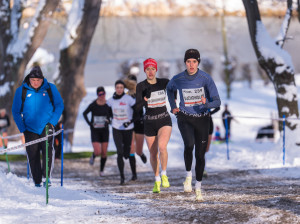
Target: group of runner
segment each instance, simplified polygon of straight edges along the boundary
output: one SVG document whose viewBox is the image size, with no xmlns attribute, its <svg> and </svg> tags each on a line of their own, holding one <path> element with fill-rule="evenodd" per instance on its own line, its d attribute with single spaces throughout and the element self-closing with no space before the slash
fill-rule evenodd
<svg viewBox="0 0 300 224">
<path fill-rule="evenodd" d="M 101 166 L 100 175 L 102 175 L 105 162 L 109 135 L 108 126 L 111 123 L 113 131 L 113 137 L 117 150 L 117 162 L 121 179 L 120 184 L 124 184 L 125 179 L 124 172 L 124 158 L 129 160 L 132 173 L 132 180 L 137 180 L 136 169 L 136 164 L 134 153 L 131 149 L 132 142 L 134 141 L 133 132 L 141 136 L 145 136 L 146 142 L 150 152 L 150 161 L 155 177 L 155 181 L 153 189 L 153 193 L 160 193 L 160 187 L 168 188 L 170 185 L 167 174 L 167 168 L 168 156 L 167 145 L 171 135 L 172 127 L 172 123 L 170 115 L 167 110 L 166 101 L 167 96 L 171 107 L 171 113 L 176 115 L 179 129 L 184 143 L 184 159 L 186 171 L 186 178 L 183 184 L 184 192 L 192 192 L 192 172 L 193 150 L 195 146 L 195 157 L 196 161 L 195 170 L 196 181 L 195 186 L 196 200 L 202 201 L 201 186 L 205 164 L 205 153 L 208 149 L 209 137 L 211 126 L 211 109 L 220 107 L 221 101 L 215 84 L 212 78 L 206 73 L 198 68 L 200 61 L 200 54 L 198 50 L 194 49 L 190 49 L 185 52 L 184 61 L 186 70 L 174 76 L 171 80 L 163 78 L 156 78 L 157 67 L 157 63 L 154 59 L 150 58 L 144 61 L 144 71 L 146 74 L 146 79 L 136 85 L 136 94 L 125 94 L 125 83 L 121 80 L 115 81 L 115 92 L 111 98 L 105 101 L 105 91 L 103 87 L 98 87 L 97 92 L 98 97 L 84 112 L 84 116 L 91 129 L 91 136 L 94 149 L 94 153 L 90 160 L 93 165 L 94 158 L 101 153 Z M 138 154 L 146 164 L 147 159 L 140 149 Z M 92 111 L 91 121 L 88 119 L 87 114 Z M 176 103 L 177 97 L 179 93 L 179 108 Z M 143 109 L 145 109 L 145 113 L 143 116 Z"/>
</svg>

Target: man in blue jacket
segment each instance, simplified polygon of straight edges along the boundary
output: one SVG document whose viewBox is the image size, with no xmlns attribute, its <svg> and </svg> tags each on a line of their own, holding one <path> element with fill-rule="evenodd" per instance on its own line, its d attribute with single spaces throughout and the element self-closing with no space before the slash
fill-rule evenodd
<svg viewBox="0 0 300 224">
<path fill-rule="evenodd" d="M 22 85 L 17 89 L 14 97 L 12 109 L 12 114 L 20 132 L 24 134 L 26 143 L 46 136 L 46 124 L 49 128 L 49 135 L 54 132 L 54 127 L 57 123 L 61 115 L 64 108 L 63 101 L 55 85 L 49 82 L 45 79 L 39 66 L 35 66 L 25 78 Z M 46 178 L 46 141 L 44 141 L 39 143 L 33 144 L 26 147 L 27 156 L 30 166 L 31 173 L 36 187 L 41 187 L 42 177 Z M 53 166 L 54 158 L 53 160 L 54 153 L 53 140 L 53 136 L 48 138 L 49 145 L 48 154 L 49 160 L 48 164 L 49 168 L 49 177 L 51 177 L 51 173 Z M 42 151 L 42 165 L 41 167 L 40 154 L 40 148 Z"/>
</svg>

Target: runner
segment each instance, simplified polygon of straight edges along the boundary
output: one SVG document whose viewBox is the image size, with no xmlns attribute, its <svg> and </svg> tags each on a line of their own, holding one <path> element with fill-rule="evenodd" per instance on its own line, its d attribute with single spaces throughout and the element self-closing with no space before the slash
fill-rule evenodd
<svg viewBox="0 0 300 224">
<path fill-rule="evenodd" d="M 91 139 L 94 151 L 89 161 L 90 165 L 94 164 L 95 157 L 101 154 L 100 167 L 100 176 L 104 176 L 104 169 L 107 157 L 107 150 L 109 138 L 109 130 L 108 126 L 110 114 L 110 107 L 106 103 L 106 99 L 105 97 L 106 93 L 104 87 L 99 86 L 96 91 L 98 98 L 89 105 L 83 113 L 84 118 L 90 127 L 91 133 Z M 87 115 L 91 112 L 91 120 L 89 120 Z"/>
<path fill-rule="evenodd" d="M 161 184 L 166 188 L 170 186 L 166 171 L 168 158 L 167 145 L 170 138 L 172 127 L 171 119 L 166 107 L 166 87 L 169 81 L 168 79 L 162 79 L 156 78 L 157 66 L 157 62 L 153 59 L 150 58 L 144 61 L 144 70 L 147 76 L 147 79 L 139 83 L 136 88 L 136 98 L 137 102 L 136 106 L 136 110 L 140 112 L 145 106 L 146 110 L 144 124 L 144 131 L 146 140 L 150 153 L 150 161 L 155 177 L 155 182 L 153 190 L 153 193 L 159 193 Z M 159 172 L 159 162 L 162 170 L 160 178 Z"/>
<path fill-rule="evenodd" d="M 144 130 L 143 109 L 138 112 L 134 111 L 134 118 L 135 116 L 134 123 L 134 128 L 131 146 L 131 151 L 130 153 L 133 157 L 135 153 L 140 156 L 141 160 L 145 163 L 147 162 L 147 158 L 145 154 L 143 153 L 144 137 Z M 135 99 L 136 97 L 136 91 L 137 79 L 135 75 L 130 75 L 127 77 L 129 78 L 124 80 L 126 87 L 129 91 L 126 93 L 131 96 Z"/>
<path fill-rule="evenodd" d="M 117 80 L 115 83 L 115 92 L 113 96 L 106 103 L 111 107 L 113 120 L 112 118 L 113 136 L 114 140 L 117 150 L 117 162 L 120 173 L 121 180 L 120 183 L 122 186 L 125 182 L 124 169 L 124 162 L 123 157 L 127 159 L 129 158 L 130 165 L 132 172 L 132 180 L 137 180 L 136 167 L 136 161 L 134 156 L 130 156 L 130 152 L 132 137 L 133 127 L 133 107 L 135 104 L 135 99 L 128 95 L 124 93 L 125 85 L 123 81 Z"/>
<path fill-rule="evenodd" d="M 198 50 L 194 49 L 190 49 L 185 52 L 184 62 L 186 66 L 186 70 L 173 77 L 167 87 L 168 97 L 172 113 L 177 116 L 178 126 L 182 136 L 184 144 L 184 158 L 187 175 L 184 183 L 184 192 L 192 192 L 192 171 L 193 149 L 195 145 L 195 152 L 196 164 L 195 168 L 196 174 L 196 182 L 195 186 L 196 196 L 196 200 L 202 201 L 203 199 L 201 192 L 201 185 L 205 163 L 205 156 L 208 140 L 210 122 L 209 118 L 211 113 L 207 112 L 209 108 L 215 108 L 219 107 L 221 103 L 215 83 L 210 76 L 203 71 L 199 70 L 198 68 L 200 61 L 200 54 Z M 177 89 L 179 91 L 180 99 L 179 109 L 174 98 L 174 93 Z M 211 103 L 207 100 L 205 99 L 211 99 Z"/>
</svg>

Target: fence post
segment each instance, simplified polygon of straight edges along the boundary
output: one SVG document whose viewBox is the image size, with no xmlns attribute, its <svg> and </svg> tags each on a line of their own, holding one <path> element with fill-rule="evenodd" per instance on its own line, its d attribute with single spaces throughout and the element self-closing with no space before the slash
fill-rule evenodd
<svg viewBox="0 0 300 224">
<path fill-rule="evenodd" d="M 285 165 L 285 129 L 286 117 L 287 116 L 283 115 L 283 165 Z"/>
<path fill-rule="evenodd" d="M 64 152 L 63 148 L 64 142 L 64 125 L 62 125 L 61 140 L 61 186 L 63 186 L 63 168 Z"/>
<path fill-rule="evenodd" d="M 48 139 L 47 137 L 46 144 L 46 204 L 48 204 L 48 200 L 49 196 L 48 191 L 48 148 L 49 142 L 48 144 Z M 46 135 L 48 138 L 48 129 L 49 129 L 48 125 L 46 125 Z"/>
<path fill-rule="evenodd" d="M 230 159 L 229 154 L 229 147 L 228 132 L 228 117 L 226 114 L 225 119 L 225 126 L 226 132 L 225 133 L 227 148 L 227 160 L 229 160 Z"/>
</svg>

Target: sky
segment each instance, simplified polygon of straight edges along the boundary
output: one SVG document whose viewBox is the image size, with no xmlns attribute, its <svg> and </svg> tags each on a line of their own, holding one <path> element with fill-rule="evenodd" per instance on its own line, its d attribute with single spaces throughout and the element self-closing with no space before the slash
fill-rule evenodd
<svg viewBox="0 0 300 224">
<path fill-rule="evenodd" d="M 232 169 L 244 170 L 255 169 L 271 177 L 278 177 L 283 176 L 287 177 L 300 178 L 300 149 L 286 142 L 286 158 L 285 165 L 283 165 L 283 140 L 281 135 L 276 142 L 265 141 L 258 144 L 255 139 L 258 129 L 271 123 L 270 118 L 271 113 L 276 113 L 275 93 L 272 84 L 264 86 L 262 81 L 254 81 L 251 90 L 246 82 L 236 82 L 233 87 L 232 96 L 230 100 L 225 99 L 225 86 L 220 83 L 216 83 L 221 97 L 222 105 L 220 112 L 214 114 L 213 118 L 215 127 L 219 125 L 223 136 L 224 132 L 220 117 L 226 102 L 236 121 L 232 121 L 232 138 L 229 144 L 229 161 L 227 157 L 227 144 L 212 144 L 210 150 L 206 155 L 206 169 L 208 173 L 220 170 L 224 171 Z M 123 198 L 121 193 L 92 193 L 93 186 L 84 184 L 79 181 L 73 182 L 69 179 L 64 181 L 64 186 L 60 187 L 60 179 L 52 179 L 53 184 L 49 190 L 50 197 L 48 206 L 45 202 L 45 188 L 34 188 L 33 182 L 25 177 L 19 177 L 11 173 L 5 173 L 6 163 L 1 161 L 0 166 L 0 223 L 38 223 L 42 222 L 65 223 L 96 223 L 94 215 L 101 211 L 102 222 L 111 222 L 111 220 L 122 223 L 127 223 L 126 215 L 135 216 L 134 211 L 128 211 L 124 217 L 121 213 L 116 217 L 115 211 L 119 208 L 126 208 L 126 203 L 134 203 L 134 192 L 130 198 Z M 74 147 L 65 150 L 76 152 L 85 151 L 92 151 L 89 128 L 83 119 L 82 112 L 96 97 L 96 87 L 86 89 L 88 93 L 81 103 L 75 129 Z M 175 118 L 172 116 L 173 122 L 172 135 L 168 147 L 169 157 L 168 168 L 184 167 L 182 142 Z M 113 86 L 106 86 L 107 97 L 111 97 L 113 92 Z M 108 150 L 113 152 L 115 148 L 111 134 Z M 144 143 L 144 152 L 149 157 L 149 153 Z M 14 145 L 19 143 L 9 143 L 9 147 Z M 140 213 L 143 209 L 143 204 L 141 204 Z M 137 163 L 141 165 L 141 162 L 138 158 Z M 300 81 L 298 74 L 296 82 Z M 150 167 L 149 163 L 142 165 Z M 17 153 L 24 153 L 23 150 Z M 298 95 L 300 90 L 298 86 Z"/>
</svg>

